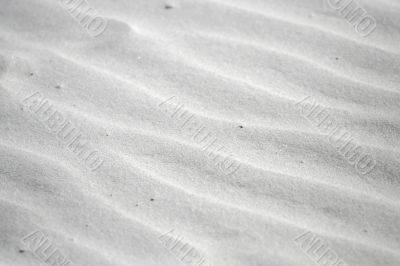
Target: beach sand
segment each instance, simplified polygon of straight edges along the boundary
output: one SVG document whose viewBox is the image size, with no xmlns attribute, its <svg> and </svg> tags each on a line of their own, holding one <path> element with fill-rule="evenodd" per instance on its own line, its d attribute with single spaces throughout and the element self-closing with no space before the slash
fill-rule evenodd
<svg viewBox="0 0 400 266">
<path fill-rule="evenodd" d="M 325 1 L 265 0 L 89 0 L 85 2 L 98 14 L 99 31 L 93 31 L 78 21 L 65 0 L 0 0 L 0 266 L 64 265 L 101 266 L 173 266 L 178 265 L 211 266 L 296 266 L 300 265 L 399 266 L 400 260 L 400 5 L 397 1 L 357 0 L 357 4 L 376 20 L 376 29 L 367 36 L 361 36 L 347 19 Z M 347 134 L 349 143 L 369 156 L 371 168 L 363 174 L 360 157 L 356 163 L 342 154 L 318 121 L 312 108 L 318 108 L 327 120 Z"/>
</svg>

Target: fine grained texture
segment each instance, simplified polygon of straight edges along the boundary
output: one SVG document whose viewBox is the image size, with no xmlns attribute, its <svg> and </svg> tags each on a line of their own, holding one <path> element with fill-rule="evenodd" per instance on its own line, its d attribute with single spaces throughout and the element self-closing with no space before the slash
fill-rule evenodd
<svg viewBox="0 0 400 266">
<path fill-rule="evenodd" d="M 200 266 L 308 266 L 320 263 L 297 241 L 302 234 L 310 232 L 324 243 L 344 263 L 337 266 L 399 266 L 400 259 L 400 3 L 394 0 L 357 0 L 357 4 L 376 19 L 377 29 L 366 37 L 360 36 L 346 19 L 324 0 L 87 0 L 88 4 L 109 22 L 105 31 L 94 37 L 56 0 L 0 0 L 0 266 L 52 265 L 26 244 L 29 234 L 40 231 L 71 263 L 65 266 L 138 265 L 143 266 L 196 265 L 163 241 L 166 232 L 183 237 L 182 244 L 192 248 L 206 261 Z M 361 174 L 332 144 L 328 137 L 304 113 L 297 104 L 307 97 L 325 109 L 332 119 L 352 136 L 353 142 L 364 149 L 376 162 L 374 169 L 366 175 Z M 89 165 L 51 128 L 34 105 L 45 101 L 78 131 L 103 163 Z M 240 168 L 228 175 L 199 143 L 194 140 L 171 113 L 180 103 L 196 122 L 214 136 L 222 148 L 220 158 L 229 153 Z"/>
</svg>

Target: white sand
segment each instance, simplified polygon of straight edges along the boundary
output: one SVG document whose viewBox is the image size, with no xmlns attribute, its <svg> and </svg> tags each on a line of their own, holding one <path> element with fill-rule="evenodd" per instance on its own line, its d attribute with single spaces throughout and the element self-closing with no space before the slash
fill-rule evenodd
<svg viewBox="0 0 400 266">
<path fill-rule="evenodd" d="M 400 3 L 394 0 L 357 0 L 358 4 L 376 18 L 377 29 L 365 39 L 324 0 L 295 1 L 287 0 L 92 0 L 88 2 L 109 23 L 104 33 L 94 39 L 56 0 L 0 0 L 0 266 L 51 265 L 21 240 L 33 232 L 41 232 L 71 263 L 64 266 L 138 265 L 143 266 L 195 265 L 195 261 L 180 261 L 184 253 L 173 252 L 161 235 L 173 230 L 170 240 L 178 236 L 184 237 L 182 250 L 191 246 L 206 261 L 201 266 L 264 266 L 321 265 L 294 240 L 309 231 L 320 239 L 338 257 L 336 266 L 399 266 L 400 259 Z M 368 175 L 362 175 L 332 146 L 327 137 L 296 108 L 295 104 L 309 95 L 329 111 L 329 115 L 352 135 L 355 143 L 366 149 L 376 162 L 376 167 Z M 224 147 L 220 158 L 229 154 L 241 167 L 231 175 L 226 174 L 159 104 L 174 95 L 202 126 L 218 138 L 219 145 Z M 45 100 L 78 130 L 103 162 L 94 172 L 32 110 L 35 103 L 22 101 L 36 92 L 40 94 L 39 102 Z"/>
</svg>

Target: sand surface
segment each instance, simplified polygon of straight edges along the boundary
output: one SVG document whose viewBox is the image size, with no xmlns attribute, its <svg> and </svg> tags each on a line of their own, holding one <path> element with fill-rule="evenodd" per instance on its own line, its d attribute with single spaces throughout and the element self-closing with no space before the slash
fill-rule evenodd
<svg viewBox="0 0 400 266">
<path fill-rule="evenodd" d="M 79 23 L 58 0 L 0 0 L 0 266 L 38 265 L 91 266 L 167 266 L 183 265 L 206 266 L 307 266 L 311 265 L 354 266 L 399 266 L 400 260 L 400 2 L 393 0 L 356 0 L 376 20 L 376 29 L 366 37 L 360 36 L 349 22 L 324 0 L 91 0 L 86 2 L 108 23 L 104 31 L 95 36 Z M 312 106 L 320 108 L 334 125 L 341 127 L 355 145 L 364 151 L 376 165 L 366 174 L 360 172 L 360 166 L 344 157 L 310 114 Z M 68 126 L 72 135 L 65 134 Z"/>
</svg>

